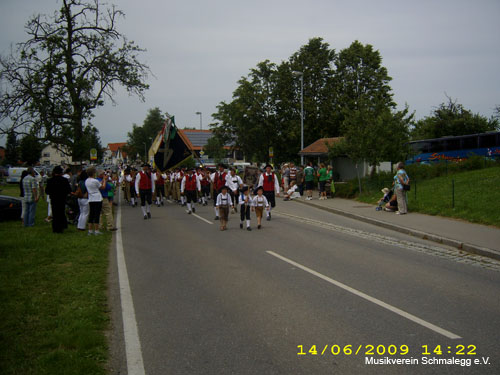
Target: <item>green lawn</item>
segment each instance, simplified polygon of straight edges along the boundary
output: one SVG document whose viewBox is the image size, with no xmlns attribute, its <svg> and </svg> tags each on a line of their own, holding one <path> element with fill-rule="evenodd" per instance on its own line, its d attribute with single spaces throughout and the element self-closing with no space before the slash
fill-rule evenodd
<svg viewBox="0 0 500 375">
<path fill-rule="evenodd" d="M 478 170 L 463 172 L 421 181 L 412 181 L 411 190 L 408 195 L 409 210 L 434 215 L 438 215 L 458 218 L 477 223 L 500 226 L 500 167 L 493 167 Z M 382 194 L 379 190 L 361 195 L 358 199 L 364 202 L 376 203 Z M 454 183 L 454 201 L 453 198 L 453 181 Z"/>
<path fill-rule="evenodd" d="M 92 236 L 79 232 L 72 226 L 62 234 L 53 234 L 50 224 L 44 222 L 48 207 L 44 201 L 40 201 L 37 207 L 35 228 L 23 228 L 20 221 L 0 222 L 0 317 L 0 374 L 106 374 L 105 367 L 108 356 L 105 332 L 109 327 L 109 319 L 106 294 L 106 283 L 109 249 L 111 238 L 109 233 L 99 237 Z M 18 195 L 18 186 L 6 186 L 0 194 Z"/>
</svg>

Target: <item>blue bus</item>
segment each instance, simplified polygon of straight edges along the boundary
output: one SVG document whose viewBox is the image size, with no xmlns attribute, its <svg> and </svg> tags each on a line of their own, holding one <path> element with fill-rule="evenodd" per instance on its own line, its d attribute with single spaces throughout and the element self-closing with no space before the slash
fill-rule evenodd
<svg viewBox="0 0 500 375">
<path fill-rule="evenodd" d="M 441 161 L 461 161 L 473 155 L 477 155 L 492 158 L 500 158 L 500 132 L 487 132 L 489 133 L 476 134 L 461 136 L 451 136 L 439 138 L 414 141 L 409 142 L 411 150 L 411 155 L 407 161 L 408 164 L 415 163 L 427 163 Z"/>
</svg>

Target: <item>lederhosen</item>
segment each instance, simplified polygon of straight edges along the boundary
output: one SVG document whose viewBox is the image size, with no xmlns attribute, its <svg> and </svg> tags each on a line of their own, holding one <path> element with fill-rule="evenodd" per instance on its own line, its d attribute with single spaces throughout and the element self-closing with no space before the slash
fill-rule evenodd
<svg viewBox="0 0 500 375">
<path fill-rule="evenodd" d="M 219 216 L 221 220 L 228 221 L 229 213 L 230 201 L 231 197 L 229 193 L 227 193 L 225 197 L 221 195 L 221 203 L 219 207 Z"/>
<path fill-rule="evenodd" d="M 232 190 L 230 190 L 227 192 L 230 194 L 235 206 L 238 202 L 237 199 L 239 196 L 239 185 L 237 176 L 230 176 L 232 182 L 237 186 L 236 191 L 237 192 L 233 192 Z"/>
<path fill-rule="evenodd" d="M 256 216 L 262 218 L 265 205 L 265 201 L 264 198 L 259 198 L 259 196 L 256 196 L 254 199 Z M 261 199 L 260 201 L 258 200 Z"/>
<path fill-rule="evenodd" d="M 252 200 L 250 196 L 248 196 L 248 202 L 246 203 L 241 203 L 240 206 L 240 217 L 241 221 L 244 221 L 245 217 L 248 220 L 250 220 L 251 204 Z M 243 198 L 240 200 L 244 202 L 245 197 L 244 194 L 240 197 Z"/>
</svg>

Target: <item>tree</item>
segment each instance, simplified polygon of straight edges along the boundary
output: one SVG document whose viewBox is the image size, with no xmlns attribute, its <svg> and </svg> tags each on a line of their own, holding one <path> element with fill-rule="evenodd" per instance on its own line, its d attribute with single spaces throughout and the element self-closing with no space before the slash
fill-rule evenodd
<svg viewBox="0 0 500 375">
<path fill-rule="evenodd" d="M 331 158 L 340 154 L 346 155 L 357 163 L 365 161 L 373 166 L 377 166 L 383 161 L 395 161 L 402 158 L 405 154 L 405 144 L 409 139 L 409 125 L 413 115 L 408 114 L 409 110 L 407 106 L 403 111 L 395 111 L 396 104 L 393 102 L 391 89 L 389 83 L 391 79 L 388 75 L 387 69 L 382 66 L 382 60 L 379 51 L 374 51 L 371 45 L 363 45 L 356 40 L 350 47 L 341 51 L 336 61 L 337 71 L 336 70 L 337 103 L 342 119 L 341 131 L 344 138 L 340 145 L 334 146 L 330 152 Z"/>
<path fill-rule="evenodd" d="M 34 165 L 39 162 L 43 146 L 44 145 L 40 142 L 36 136 L 30 134 L 25 136 L 21 139 L 20 146 L 21 160 L 29 165 Z"/>
<path fill-rule="evenodd" d="M 276 162 L 296 159 L 300 148 L 300 81 L 293 76 L 293 71 L 301 71 L 304 77 L 304 111 L 305 115 L 304 130 L 305 145 L 311 143 L 321 136 L 338 135 L 339 127 L 334 116 L 334 85 L 332 64 L 336 53 L 320 38 L 312 38 L 307 45 L 303 46 L 286 61 L 278 65 L 266 60 L 256 65 L 246 77 L 242 77 L 238 82 L 238 86 L 233 93 L 233 100 L 229 103 L 221 102 L 217 108 L 219 110 L 213 116 L 217 121 L 212 127 L 215 133 L 226 143 L 234 143 L 250 160 L 267 161 L 269 147 L 273 147 Z"/>
<path fill-rule="evenodd" d="M 106 100 L 113 101 L 116 85 L 124 86 L 130 93 L 138 95 L 141 99 L 148 86 L 145 82 L 149 68 L 138 60 L 139 53 L 144 51 L 123 36 L 117 29 L 117 21 L 124 13 L 112 6 L 108 8 L 101 6 L 99 0 L 62 0 L 61 10 L 51 16 L 37 15 L 31 18 L 26 25 L 28 40 L 17 45 L 17 49 L 8 57 L 0 57 L 0 78 L 5 83 L 0 98 L 0 121 L 8 120 L 19 133 L 30 133 L 61 148 L 65 146 L 71 149 L 73 160 L 84 160 L 87 155 L 83 139 L 84 125 L 90 123 L 94 109 L 104 105 Z"/>
<path fill-rule="evenodd" d="M 145 148 L 148 149 L 166 121 L 166 117 L 161 112 L 160 108 L 156 107 L 149 110 L 142 126 L 139 126 L 133 123 L 132 131 L 127 133 L 127 145 L 124 150 L 130 155 L 143 155 Z"/>
<path fill-rule="evenodd" d="M 4 163 L 9 165 L 16 166 L 19 160 L 19 151 L 18 147 L 19 147 L 16 134 L 13 128 L 8 133 L 6 142 L 5 159 Z"/>
<path fill-rule="evenodd" d="M 226 154 L 226 151 L 223 146 L 223 142 L 217 136 L 213 136 L 208 139 L 207 143 L 203 148 L 204 152 L 206 153 L 209 158 L 213 158 L 217 164 L 218 163 L 222 161 L 221 160 L 225 158 Z"/>
<path fill-rule="evenodd" d="M 488 119 L 478 114 L 474 114 L 450 98 L 448 98 L 448 103 L 442 103 L 434 110 L 432 115 L 417 121 L 411 133 L 412 140 L 439 138 L 446 136 L 456 136 L 483 133 L 489 131 L 499 130 L 499 118 L 492 117 Z"/>
</svg>

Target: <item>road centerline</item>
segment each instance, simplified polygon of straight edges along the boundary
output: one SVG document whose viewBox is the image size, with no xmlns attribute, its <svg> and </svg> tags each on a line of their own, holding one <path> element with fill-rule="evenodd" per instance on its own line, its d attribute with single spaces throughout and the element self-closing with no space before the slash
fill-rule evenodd
<svg viewBox="0 0 500 375">
<path fill-rule="evenodd" d="M 265 251 L 269 254 L 302 270 L 311 274 L 340 288 L 345 290 L 364 299 L 388 310 L 401 316 L 420 325 L 444 336 L 450 339 L 460 339 L 461 337 L 453 333 L 433 324 L 405 311 L 398 308 L 360 291 L 320 273 L 287 258 L 272 251 Z"/>
<path fill-rule="evenodd" d="M 194 213 L 192 213 L 192 216 L 196 217 L 201 220 L 211 225 L 213 225 L 213 222 L 210 221 Z"/>
</svg>

